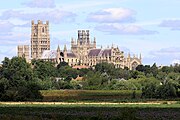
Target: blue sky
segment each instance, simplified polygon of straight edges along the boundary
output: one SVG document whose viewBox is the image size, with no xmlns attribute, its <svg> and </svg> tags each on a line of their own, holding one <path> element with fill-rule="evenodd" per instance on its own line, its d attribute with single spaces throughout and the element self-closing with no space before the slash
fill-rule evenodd
<svg viewBox="0 0 180 120">
<path fill-rule="evenodd" d="M 180 10 L 180 0 L 72 0 L 74 1 L 66 0 L 2 0 L 0 6 L 0 62 L 6 57 L 12 57 L 17 55 L 17 45 L 30 44 L 31 20 L 42 20 L 44 21 L 49 20 L 50 24 L 51 48 L 56 50 L 58 43 L 62 49 L 65 43 L 70 48 L 71 37 L 77 38 L 77 30 L 82 29 L 90 29 L 91 38 L 96 37 L 97 41 L 97 47 L 103 46 L 105 48 L 112 45 L 119 46 L 120 50 L 125 51 L 125 55 L 129 53 L 139 55 L 141 52 L 143 59 L 143 64 L 152 64 L 156 62 L 159 65 L 169 65 L 175 62 L 180 62 L 180 14 L 178 13 Z"/>
</svg>

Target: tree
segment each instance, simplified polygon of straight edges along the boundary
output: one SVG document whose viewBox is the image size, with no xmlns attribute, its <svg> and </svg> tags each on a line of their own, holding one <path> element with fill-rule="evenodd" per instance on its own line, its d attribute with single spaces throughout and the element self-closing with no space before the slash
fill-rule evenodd
<svg viewBox="0 0 180 120">
<path fill-rule="evenodd" d="M 30 64 L 26 63 L 26 60 L 24 58 L 14 57 L 10 60 L 7 58 L 5 58 L 4 62 L 3 60 L 2 71 L 2 77 L 5 78 L 10 81 L 10 85 L 14 87 L 18 87 L 18 85 L 23 85 L 25 81 L 29 81 L 33 79 L 33 72 L 31 67 Z"/>
<path fill-rule="evenodd" d="M 56 69 L 54 65 L 55 64 L 49 61 L 37 60 L 35 60 L 32 62 L 34 74 L 40 79 L 42 80 L 46 80 L 50 78 L 51 77 L 55 77 Z"/>
<path fill-rule="evenodd" d="M 61 67 L 68 66 L 68 63 L 63 61 L 64 62 L 60 62 L 57 66 L 57 69 L 60 69 Z"/>
<path fill-rule="evenodd" d="M 83 68 L 78 70 L 79 72 L 78 71 L 79 75 L 80 76 L 85 76 L 90 70 L 91 69 Z"/>
<path fill-rule="evenodd" d="M 99 89 L 102 83 L 102 77 L 100 72 L 95 72 L 95 73 L 91 71 L 89 73 L 88 71 L 87 77 L 86 75 L 85 79 L 88 84 L 88 87 L 87 85 L 85 89 Z"/>
<path fill-rule="evenodd" d="M 180 64 L 175 64 L 174 67 L 174 72 L 179 73 L 180 73 Z"/>
<path fill-rule="evenodd" d="M 1 92 L 0 99 L 4 101 L 7 101 L 26 100 L 26 98 L 30 99 L 34 99 L 35 97 L 29 96 L 26 95 L 28 94 L 23 94 L 21 93 L 26 91 L 30 93 L 33 93 L 33 95 L 37 95 L 39 96 L 35 96 L 38 97 L 41 95 L 39 94 L 38 93 L 39 88 L 34 85 L 33 89 L 30 89 L 31 82 L 35 82 L 33 72 L 31 67 L 30 64 L 28 64 L 24 58 L 17 57 L 13 57 L 11 60 L 7 58 L 4 59 L 3 64 L 1 70 L 1 76 L 0 80 Z M 38 90 L 34 91 L 35 88 L 38 89 Z M 19 99 L 20 97 L 18 96 L 21 96 L 21 99 Z"/>
<path fill-rule="evenodd" d="M 110 63 L 102 62 L 104 63 L 100 63 L 96 64 L 95 69 L 95 70 L 100 72 L 101 73 L 107 73 L 108 75 L 112 75 L 114 71 L 115 67 L 113 64 L 108 64 Z"/>
<path fill-rule="evenodd" d="M 150 69 L 150 70 L 154 77 L 156 77 L 158 73 L 158 69 L 156 65 L 156 63 L 154 63 Z"/>
<path fill-rule="evenodd" d="M 157 85 L 153 83 L 148 83 L 150 84 L 146 84 L 144 88 L 143 86 L 142 93 L 142 97 L 149 98 L 156 98 L 156 95 Z"/>
<path fill-rule="evenodd" d="M 173 67 L 163 66 L 161 69 L 162 72 L 169 73 L 173 71 Z"/>
<path fill-rule="evenodd" d="M 144 72 L 145 71 L 145 67 L 142 65 L 138 65 L 136 68 L 137 71 Z"/>
<path fill-rule="evenodd" d="M 156 98 L 172 98 L 177 97 L 177 92 L 178 92 L 174 85 L 170 82 L 166 82 L 168 83 L 158 86 L 156 93 Z"/>
</svg>

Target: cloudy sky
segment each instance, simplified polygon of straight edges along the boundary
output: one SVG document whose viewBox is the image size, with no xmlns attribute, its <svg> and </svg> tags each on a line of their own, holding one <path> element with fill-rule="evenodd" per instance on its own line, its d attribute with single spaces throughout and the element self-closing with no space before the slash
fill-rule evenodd
<svg viewBox="0 0 180 120">
<path fill-rule="evenodd" d="M 50 25 L 51 45 L 51 49 L 56 49 L 58 44 L 59 44 L 62 50 L 64 43 L 70 48 L 71 37 L 77 38 L 77 29 L 89 29 L 91 34 L 91 38 L 96 37 L 97 41 L 97 47 L 103 46 L 104 48 L 113 44 L 123 50 L 126 54 L 129 53 L 138 55 L 142 52 L 143 62 L 145 64 L 152 64 L 155 62 L 159 65 L 171 65 L 174 61 L 179 62 L 180 60 L 180 13 L 179 15 L 180 7 L 180 0 L 2 0 L 0 6 L 0 62 L 6 57 L 17 56 L 17 45 L 30 44 L 31 20 L 41 20 L 45 21 L 49 19 Z"/>
</svg>

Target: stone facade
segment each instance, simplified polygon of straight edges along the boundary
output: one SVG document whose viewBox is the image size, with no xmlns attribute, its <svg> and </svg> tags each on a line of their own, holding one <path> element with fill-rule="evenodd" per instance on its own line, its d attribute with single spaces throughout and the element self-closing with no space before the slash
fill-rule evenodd
<svg viewBox="0 0 180 120">
<path fill-rule="evenodd" d="M 48 20 L 44 25 L 42 21 L 38 20 L 38 22 L 36 25 L 33 20 L 32 22 L 31 31 L 31 59 L 41 59 L 45 61 L 49 61 L 56 62 L 54 63 L 58 64 L 61 62 L 67 62 L 71 67 L 80 66 L 92 67 L 94 66 L 98 63 L 105 62 L 114 64 L 116 68 L 123 68 L 127 67 L 132 70 L 136 68 L 140 63 L 141 65 L 141 54 L 139 57 L 134 55 L 132 58 L 130 54 L 126 56 L 125 56 L 123 51 L 122 51 L 117 47 L 112 46 L 111 48 L 101 49 L 103 48 L 97 48 L 96 45 L 96 38 L 91 39 L 90 36 L 89 30 L 78 30 L 78 38 L 76 39 L 72 38 L 71 41 L 71 50 L 67 50 L 66 45 L 65 45 L 63 50 L 61 50 L 59 46 L 58 46 L 57 50 L 50 50 L 50 41 L 49 28 L 49 24 Z M 25 57 L 28 61 L 29 57 L 29 50 L 28 52 L 26 51 L 30 48 L 26 48 L 29 46 L 18 46 L 18 56 L 21 57 Z"/>
<path fill-rule="evenodd" d="M 28 63 L 29 61 L 29 56 L 30 58 L 29 53 L 29 45 L 18 45 L 18 57 L 24 57 L 25 58 Z"/>
<path fill-rule="evenodd" d="M 42 21 L 38 20 L 38 22 L 36 25 L 33 20 L 32 22 L 31 31 L 31 58 L 34 59 L 40 59 L 42 54 L 44 50 L 50 50 L 50 42 L 49 27 L 49 21 L 46 21 L 46 22 L 44 25 Z"/>
<path fill-rule="evenodd" d="M 128 56 L 125 57 L 124 52 L 122 51 L 117 47 L 112 46 L 111 48 L 101 49 L 103 48 L 96 48 L 96 38 L 95 38 L 92 40 L 90 39 L 89 30 L 78 30 L 78 36 L 77 40 L 73 38 L 71 40 L 71 50 L 67 50 L 66 45 L 65 45 L 63 50 L 60 50 L 60 47 L 58 46 L 57 50 L 53 52 L 54 51 L 46 51 L 43 53 L 47 52 L 48 53 L 52 53 L 55 55 L 49 54 L 43 55 L 43 59 L 46 60 L 55 61 L 55 59 L 57 64 L 58 64 L 63 61 L 68 63 L 71 66 L 80 66 L 78 65 L 92 67 L 96 65 L 98 63 L 105 62 L 114 64 L 116 68 L 123 68 L 127 67 L 131 70 L 135 69 L 137 66 L 141 64 L 141 54 L 139 57 L 134 55 L 132 58 L 129 53 Z"/>
</svg>

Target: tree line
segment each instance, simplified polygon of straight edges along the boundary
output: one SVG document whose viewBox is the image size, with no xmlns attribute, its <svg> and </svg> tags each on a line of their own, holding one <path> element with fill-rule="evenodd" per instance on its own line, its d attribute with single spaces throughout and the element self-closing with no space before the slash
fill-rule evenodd
<svg viewBox="0 0 180 120">
<path fill-rule="evenodd" d="M 11 59 L 5 58 L 2 63 L 2 67 L 0 67 L 0 100 L 9 101 L 20 101 L 36 99 L 43 99 L 39 91 L 40 90 L 53 90 L 70 89 L 99 90 L 142 90 L 142 98 L 174 98 L 179 96 L 180 80 L 180 65 L 176 64 L 173 66 L 165 66 L 161 68 L 158 68 L 155 63 L 152 66 L 148 65 L 141 65 L 137 66 L 136 70 L 130 70 L 127 68 L 122 69 L 120 68 L 115 68 L 114 64 L 103 63 L 99 63 L 92 68 L 86 69 L 74 69 L 65 62 L 60 63 L 59 65 L 55 66 L 55 64 L 49 61 L 36 60 L 32 60 L 32 63 L 27 63 L 25 59 L 18 57 L 14 57 Z M 81 77 L 81 80 L 76 80 L 77 77 Z"/>
</svg>

